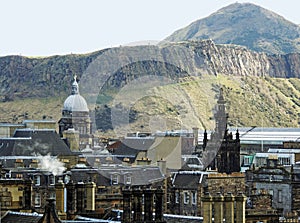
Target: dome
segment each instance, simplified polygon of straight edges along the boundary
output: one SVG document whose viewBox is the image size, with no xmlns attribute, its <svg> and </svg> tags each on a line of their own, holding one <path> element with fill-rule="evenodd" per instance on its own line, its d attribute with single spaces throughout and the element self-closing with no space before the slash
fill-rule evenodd
<svg viewBox="0 0 300 223">
<path fill-rule="evenodd" d="M 74 111 L 79 112 L 89 112 L 89 110 L 87 104 L 85 100 L 82 96 L 78 94 L 73 94 L 75 95 L 71 95 L 65 100 L 63 110 L 69 111 L 72 112 Z"/>
<path fill-rule="evenodd" d="M 75 75 L 74 80 L 74 81 L 72 85 L 72 94 L 65 100 L 63 109 L 64 111 L 77 112 L 89 112 L 89 110 L 86 101 L 79 93 L 79 86 Z"/>
</svg>

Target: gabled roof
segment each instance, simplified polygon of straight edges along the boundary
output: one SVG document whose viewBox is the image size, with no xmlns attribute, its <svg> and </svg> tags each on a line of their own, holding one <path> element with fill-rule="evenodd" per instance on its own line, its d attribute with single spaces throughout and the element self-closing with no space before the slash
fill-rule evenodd
<svg viewBox="0 0 300 223">
<path fill-rule="evenodd" d="M 34 129 L 17 129 L 13 137 L 9 138 L 0 138 L 0 156 L 26 156 L 41 155 L 45 155 L 50 154 L 50 156 L 65 155 L 72 155 L 73 153 L 56 132 L 55 130 L 49 129 L 44 129 L 40 130 Z"/>
</svg>

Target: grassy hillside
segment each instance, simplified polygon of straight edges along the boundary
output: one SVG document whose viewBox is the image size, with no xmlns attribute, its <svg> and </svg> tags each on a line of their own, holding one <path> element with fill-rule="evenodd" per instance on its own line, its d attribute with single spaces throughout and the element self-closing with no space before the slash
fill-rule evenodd
<svg viewBox="0 0 300 223">
<path fill-rule="evenodd" d="M 220 86 L 223 88 L 225 97 L 230 126 L 242 126 L 295 127 L 299 127 L 300 101 L 300 79 L 290 79 L 253 77 L 245 76 L 243 77 L 219 75 L 218 76 L 206 75 L 199 77 L 186 77 L 181 79 L 180 82 L 166 85 L 166 86 L 130 88 L 117 92 L 109 92 L 109 100 L 103 101 L 103 103 L 89 105 L 92 111 L 97 106 L 96 118 L 97 122 L 96 126 L 106 131 L 112 132 L 113 129 L 117 135 L 122 135 L 129 131 L 162 131 L 176 129 L 190 129 L 193 127 L 198 127 L 202 129 L 214 129 L 213 113 Z M 23 119 L 34 119 L 51 118 L 58 121 L 61 115 L 61 111 L 66 95 L 60 97 L 39 99 L 27 99 L 0 103 L 1 118 L 0 122 L 22 122 Z"/>
<path fill-rule="evenodd" d="M 202 129 L 214 129 L 213 113 L 220 86 L 224 89 L 225 98 L 227 102 L 227 111 L 229 114 L 229 125 L 238 127 L 245 126 L 286 127 L 299 127 L 300 101 L 300 79 L 291 79 L 252 77 L 243 77 L 219 75 L 215 76 L 208 75 L 201 77 L 191 77 L 182 79 L 180 83 L 157 87 L 147 90 L 152 92 L 152 97 L 149 96 L 141 97 L 132 104 L 132 100 L 117 100 L 122 110 L 129 110 L 134 111 L 134 116 L 131 115 L 128 121 L 128 125 L 118 126 L 114 125 L 107 128 L 121 128 L 132 131 L 149 131 L 179 129 L 190 129 L 193 127 L 198 127 Z M 105 129 L 105 124 L 100 120 L 107 120 L 103 112 L 98 112 L 98 127 Z M 127 93 L 122 93 L 122 98 L 130 98 L 141 93 L 138 89 L 135 93 L 129 92 L 131 97 L 123 96 Z M 115 104 L 106 104 L 110 109 L 114 109 Z M 129 113 L 124 116 L 128 117 Z M 104 106 L 100 104 L 99 107 Z"/>
</svg>

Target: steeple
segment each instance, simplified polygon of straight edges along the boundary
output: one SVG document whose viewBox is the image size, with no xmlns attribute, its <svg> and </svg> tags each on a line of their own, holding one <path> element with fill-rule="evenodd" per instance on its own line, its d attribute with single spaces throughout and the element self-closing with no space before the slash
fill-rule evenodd
<svg viewBox="0 0 300 223">
<path fill-rule="evenodd" d="M 203 142 L 203 146 L 202 147 L 204 151 L 207 145 L 208 140 L 207 137 L 207 132 L 205 128 Z"/>
<path fill-rule="evenodd" d="M 217 137 L 222 138 L 224 137 L 224 134 L 227 128 L 227 115 L 225 110 L 225 106 L 226 100 L 225 102 L 223 94 L 223 90 L 221 87 L 219 97 L 217 103 L 217 110 L 215 115 L 215 119 L 216 123 L 215 131 L 217 135 Z"/>
</svg>

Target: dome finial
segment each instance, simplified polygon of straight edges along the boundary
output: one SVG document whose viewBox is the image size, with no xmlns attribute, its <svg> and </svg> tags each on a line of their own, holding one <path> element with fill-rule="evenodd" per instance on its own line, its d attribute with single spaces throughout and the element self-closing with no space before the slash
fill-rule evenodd
<svg viewBox="0 0 300 223">
<path fill-rule="evenodd" d="M 79 94 L 79 87 L 77 81 L 77 76 L 75 73 L 74 78 L 74 80 L 72 84 L 72 94 L 74 95 L 75 94 Z"/>
</svg>

